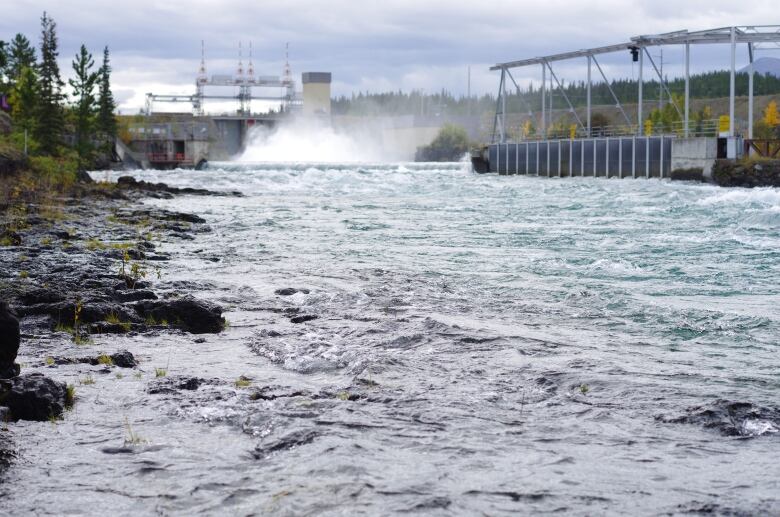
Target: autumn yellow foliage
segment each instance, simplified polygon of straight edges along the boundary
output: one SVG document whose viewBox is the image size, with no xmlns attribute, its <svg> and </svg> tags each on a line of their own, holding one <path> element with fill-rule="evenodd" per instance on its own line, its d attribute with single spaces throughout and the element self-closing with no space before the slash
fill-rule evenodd
<svg viewBox="0 0 780 517">
<path fill-rule="evenodd" d="M 780 125 L 780 113 L 778 113 L 778 109 L 776 101 L 772 100 L 768 104 L 764 111 L 764 115 L 763 120 L 768 126 L 773 127 Z"/>
</svg>

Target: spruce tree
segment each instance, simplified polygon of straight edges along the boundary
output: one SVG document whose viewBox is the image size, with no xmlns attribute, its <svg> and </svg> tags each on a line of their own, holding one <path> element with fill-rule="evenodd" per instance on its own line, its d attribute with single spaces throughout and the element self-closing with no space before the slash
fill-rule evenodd
<svg viewBox="0 0 780 517">
<path fill-rule="evenodd" d="M 24 35 L 17 33 L 11 42 L 7 51 L 8 57 L 7 74 L 10 82 L 15 83 L 24 68 L 34 68 L 36 63 L 36 54 L 35 49 Z"/>
<path fill-rule="evenodd" d="M 111 90 L 110 81 L 111 68 L 109 62 L 109 48 L 106 46 L 103 53 L 103 63 L 99 71 L 99 86 L 98 111 L 96 125 L 96 129 L 101 138 L 105 139 L 106 148 L 110 149 L 112 139 L 116 137 L 117 133 L 117 123 L 114 114 L 116 106 Z"/>
<path fill-rule="evenodd" d="M 7 53 L 7 45 L 5 41 L 0 40 L 0 88 L 4 83 L 5 78 L 8 74 L 7 69 L 8 60 Z"/>
<path fill-rule="evenodd" d="M 30 67 L 24 67 L 17 77 L 16 83 L 11 91 L 9 100 L 12 108 L 11 112 L 14 120 L 14 129 L 22 133 L 26 130 L 29 136 L 31 136 L 36 126 L 36 122 L 38 99 L 38 79 L 34 69 Z"/>
<path fill-rule="evenodd" d="M 62 104 L 64 97 L 62 90 L 63 84 L 57 62 L 58 50 L 56 31 L 56 23 L 44 12 L 41 21 L 42 26 L 41 43 L 41 62 L 39 68 L 39 88 L 37 121 L 35 131 L 35 136 L 40 145 L 40 150 L 45 154 L 53 155 L 57 153 L 57 149 L 61 142 L 64 129 L 64 116 Z"/>
<path fill-rule="evenodd" d="M 75 78 L 68 81 L 73 90 L 75 123 L 75 145 L 79 158 L 79 169 L 83 169 L 88 165 L 93 150 L 92 141 L 92 130 L 94 126 L 94 121 L 96 102 L 94 91 L 98 78 L 98 73 L 91 71 L 94 64 L 92 56 L 82 44 L 72 64 L 75 74 Z"/>
</svg>

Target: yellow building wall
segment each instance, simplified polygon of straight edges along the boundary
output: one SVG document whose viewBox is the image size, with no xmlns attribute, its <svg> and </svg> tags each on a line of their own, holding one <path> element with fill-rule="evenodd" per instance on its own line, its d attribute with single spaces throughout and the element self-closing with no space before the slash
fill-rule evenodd
<svg viewBox="0 0 780 517">
<path fill-rule="evenodd" d="M 303 115 L 330 115 L 331 111 L 331 89 L 329 83 L 303 83 Z"/>
</svg>

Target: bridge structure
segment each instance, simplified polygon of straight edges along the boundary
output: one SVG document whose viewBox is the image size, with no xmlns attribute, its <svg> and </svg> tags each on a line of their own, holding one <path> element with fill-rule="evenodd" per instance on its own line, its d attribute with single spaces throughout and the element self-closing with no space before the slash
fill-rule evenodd
<svg viewBox="0 0 780 517">
<path fill-rule="evenodd" d="M 253 119 L 251 106 L 252 100 L 279 102 L 281 111 L 300 108 L 302 97 L 296 93 L 296 84 L 292 76 L 289 61 L 289 45 L 285 50 L 285 66 L 283 75 L 279 76 L 270 75 L 256 76 L 252 59 L 252 43 L 249 44 L 249 58 L 247 68 L 244 69 L 241 43 L 239 43 L 239 61 L 235 74 L 218 74 L 210 76 L 206 72 L 205 44 L 201 41 L 201 61 L 195 83 L 195 93 L 190 95 L 160 94 L 146 93 L 145 114 L 152 115 L 156 103 L 185 103 L 191 105 L 193 115 L 205 116 L 205 101 L 235 101 L 238 107 L 235 116 L 245 116 Z M 238 94 L 211 93 L 207 92 L 214 87 L 220 88 L 231 87 L 238 90 Z"/>
<path fill-rule="evenodd" d="M 737 157 L 743 148 L 742 137 L 753 138 L 754 82 L 753 59 L 757 49 L 780 49 L 780 25 L 732 26 L 699 31 L 683 30 L 661 34 L 636 36 L 622 43 L 500 63 L 490 67 L 491 71 L 501 71 L 491 140 L 486 158 L 491 171 L 512 174 L 580 175 L 632 177 L 664 177 L 677 165 L 701 164 L 706 169 L 716 157 Z M 728 128 L 720 128 L 723 141 L 690 142 L 690 77 L 691 45 L 726 44 L 730 51 L 729 115 Z M 540 141 L 509 141 L 506 103 L 511 81 L 519 96 L 520 88 L 511 71 L 528 66 L 541 66 L 541 108 Z M 649 61 L 651 73 L 683 120 L 680 135 L 644 135 L 644 106 L 645 60 Z M 637 102 L 635 118 L 628 113 L 613 89 L 599 61 L 601 55 L 626 52 L 634 63 L 638 63 Z M 592 122 L 592 86 L 594 71 L 601 76 L 628 128 L 622 135 L 609 137 L 594 133 Z M 674 45 L 684 47 L 684 106 L 677 106 L 665 78 L 650 52 L 650 48 Z M 555 63 L 585 58 L 587 67 L 585 116 L 578 115 L 554 68 Z M 749 58 L 748 73 L 748 120 L 747 135 L 738 135 L 735 126 L 735 84 L 737 47 L 746 44 Z M 551 98 L 554 88 L 558 91 L 576 122 L 577 130 L 571 135 L 569 144 L 547 139 L 547 111 L 552 109 Z M 675 163 L 675 146 L 686 159 Z"/>
</svg>

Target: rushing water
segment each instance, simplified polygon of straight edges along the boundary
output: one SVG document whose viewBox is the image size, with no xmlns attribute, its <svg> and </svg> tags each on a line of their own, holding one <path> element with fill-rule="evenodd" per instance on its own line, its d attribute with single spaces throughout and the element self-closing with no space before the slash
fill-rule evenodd
<svg viewBox="0 0 780 517">
<path fill-rule="evenodd" d="M 700 512 L 780 513 L 780 437 L 776 421 L 754 417 L 732 422 L 735 436 L 728 436 L 696 406 L 722 408 L 733 402 L 751 402 L 758 415 L 777 410 L 780 397 L 780 190 L 741 190 L 655 180 L 554 179 L 470 174 L 461 164 L 333 166 L 222 163 L 203 171 L 138 171 L 137 178 L 184 186 L 243 191 L 245 198 L 191 197 L 147 201 L 162 207 L 201 214 L 215 230 L 192 241 L 163 243 L 177 257 L 163 269 L 162 285 L 186 280 L 202 287 L 196 294 L 226 306 L 231 328 L 198 344 L 193 336 L 112 337 L 97 346 L 130 349 L 144 360 L 144 378 L 103 376 L 92 386 L 80 386 L 78 406 L 59 424 L 20 423 L 22 459 L 7 475 L 4 508 L 44 513 L 377 514 L 411 511 L 439 514 L 485 514 L 545 512 L 650 514 Z M 170 376 L 198 376 L 209 380 L 197 390 L 150 395 L 154 367 L 166 367 Z M 115 455 L 128 433 L 124 419 L 146 441 Z M 310 290 L 281 298 L 273 290 L 286 286 Z M 289 322 L 294 310 L 319 319 L 299 324 Z M 252 379 L 250 389 L 233 385 L 240 374 Z"/>
</svg>

